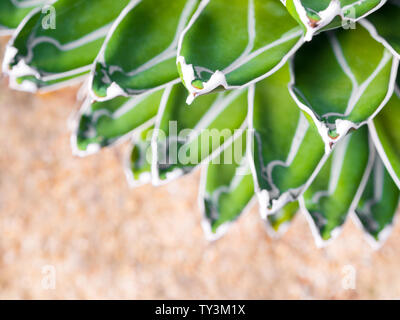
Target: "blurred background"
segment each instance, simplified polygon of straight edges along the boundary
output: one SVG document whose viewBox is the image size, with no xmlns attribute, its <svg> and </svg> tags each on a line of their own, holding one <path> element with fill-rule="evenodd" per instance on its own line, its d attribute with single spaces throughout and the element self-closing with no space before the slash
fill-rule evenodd
<svg viewBox="0 0 400 320">
<path fill-rule="evenodd" d="M 132 190 L 127 185 L 121 164 L 127 151 L 126 144 L 83 159 L 71 156 L 67 119 L 80 107 L 75 101 L 77 87 L 48 94 L 34 95 L 12 91 L 7 87 L 7 79 L 1 78 L 0 85 L 0 299 L 95 299 L 329 299 L 400 298 L 399 266 L 400 262 L 400 224 L 396 224 L 390 237 L 382 249 L 375 251 L 366 242 L 363 234 L 349 218 L 338 240 L 323 249 L 316 248 L 305 218 L 298 214 L 287 233 L 277 241 L 268 237 L 255 207 L 243 216 L 222 239 L 213 243 L 206 242 L 201 229 L 201 215 L 197 203 L 199 172 L 160 188 L 146 186 Z M 0 46 L 0 52 L 4 51 L 4 41 Z"/>
</svg>

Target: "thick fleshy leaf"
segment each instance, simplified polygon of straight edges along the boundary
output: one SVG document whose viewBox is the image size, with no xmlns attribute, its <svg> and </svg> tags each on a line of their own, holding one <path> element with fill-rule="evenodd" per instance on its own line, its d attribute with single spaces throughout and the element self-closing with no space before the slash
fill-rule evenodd
<svg viewBox="0 0 400 320">
<path fill-rule="evenodd" d="M 398 206 L 400 191 L 385 168 L 379 156 L 376 156 L 375 162 L 366 187 L 356 210 L 356 215 L 363 228 L 371 237 L 374 240 L 373 245 L 378 246 L 386 239 L 392 227 L 393 219 Z"/>
<path fill-rule="evenodd" d="M 20 26 L 7 47 L 3 64 L 3 69 L 10 77 L 10 86 L 16 89 L 35 92 L 38 88 L 52 89 L 64 85 L 89 72 L 90 68 L 100 49 L 107 33 L 110 29 L 113 21 L 117 18 L 122 9 L 128 4 L 130 0 L 89 0 L 81 1 L 59 0 L 52 5 L 54 9 L 52 11 L 43 13 L 40 7 L 31 12 Z M 47 21 L 46 29 L 42 26 Z"/>
<path fill-rule="evenodd" d="M 392 178 L 398 187 L 400 189 L 400 137 L 399 133 L 400 123 L 400 90 L 396 88 L 395 92 L 389 102 L 375 118 L 369 124 L 370 133 L 376 147 L 380 156 Z"/>
<path fill-rule="evenodd" d="M 125 164 L 125 174 L 128 182 L 131 187 L 137 187 L 151 182 L 151 163 L 152 159 L 151 140 L 151 136 L 154 131 L 154 126 L 150 126 L 132 138 L 132 146 Z"/>
<path fill-rule="evenodd" d="M 236 139 L 232 144 L 208 163 L 203 173 L 203 181 L 200 192 L 200 200 L 203 211 L 203 228 L 207 237 L 211 240 L 218 238 L 224 234 L 232 223 L 239 218 L 239 217 L 249 205 L 254 196 L 254 186 L 252 177 L 246 155 L 246 130 L 243 134 Z"/>
<path fill-rule="evenodd" d="M 292 82 L 290 87 L 291 93 L 298 105 L 312 117 L 324 141 L 327 152 L 336 143 L 346 136 L 349 130 L 358 128 L 372 118 L 385 106 L 392 94 L 397 74 L 398 61 L 384 46 L 373 39 L 366 29 L 358 24 L 355 30 L 339 30 L 324 33 L 314 38 L 313 42 L 306 45 L 297 53 L 292 65 Z"/>
<path fill-rule="evenodd" d="M 219 153 L 223 147 L 230 143 L 237 135 L 241 133 L 239 129 L 244 127 L 247 114 L 247 91 L 243 89 L 228 93 L 221 93 L 204 96 L 196 100 L 192 107 L 187 106 L 185 102 L 187 94 L 183 84 L 177 84 L 164 95 L 157 119 L 153 145 L 153 174 L 155 179 L 154 184 L 162 184 L 191 171 L 214 153 Z"/>
<path fill-rule="evenodd" d="M 122 13 L 116 22 L 113 29 L 104 44 L 96 62 L 92 83 L 92 89 L 96 99 L 109 99 L 119 95 L 129 95 L 138 94 L 150 89 L 163 86 L 179 77 L 176 65 L 176 56 L 179 37 L 198 4 L 200 0 L 177 0 L 171 1 L 149 0 L 132 1 Z"/>
<path fill-rule="evenodd" d="M 324 152 L 324 144 L 318 132 L 291 98 L 287 89 L 287 84 L 289 80 L 289 69 L 287 65 L 270 77 L 256 84 L 249 93 L 249 126 L 253 145 L 250 154 L 254 160 L 253 171 L 255 182 L 255 189 L 259 199 L 261 213 L 264 218 L 268 215 L 278 211 L 288 203 L 294 201 L 304 192 L 327 157 Z"/>
<path fill-rule="evenodd" d="M 224 0 L 204 0 L 200 5 L 181 38 L 178 53 L 178 67 L 182 79 L 190 94 L 188 100 L 189 104 L 196 96 L 208 93 L 220 88 L 232 89 L 247 85 L 267 77 L 281 67 L 303 42 L 303 33 L 300 26 L 289 15 L 282 4 L 275 0 L 232 0 L 228 3 Z"/>
<path fill-rule="evenodd" d="M 371 15 L 366 19 L 360 21 L 360 25 L 361 24 L 370 31 L 371 35 L 378 41 L 382 43 L 386 48 L 392 52 L 392 54 L 400 58 L 400 29 L 399 25 L 400 17 L 400 2 L 396 1 L 389 1 L 389 2 L 379 10 L 375 13 Z"/>
<path fill-rule="evenodd" d="M 300 204 L 303 211 L 307 214 L 317 245 L 322 246 L 329 240 L 339 234 L 340 229 L 349 213 L 353 213 L 359 201 L 368 179 L 374 161 L 375 153 L 374 147 L 369 142 L 367 125 L 361 128 L 345 138 L 336 146 L 333 152 L 311 185 L 300 200 Z"/>
<path fill-rule="evenodd" d="M 2 0 L 0 3 L 0 35 L 5 34 L 7 30 L 11 30 L 17 28 L 19 24 L 30 11 L 36 7 L 43 5 L 47 1 L 43 0 Z"/>
<path fill-rule="evenodd" d="M 164 90 L 159 90 L 130 98 L 122 97 L 118 97 L 108 101 L 102 102 L 92 102 L 89 98 L 84 103 L 76 118 L 76 123 L 71 141 L 73 152 L 77 155 L 83 156 L 97 152 L 102 148 L 110 145 L 132 133 L 133 130 L 142 128 L 147 126 L 149 122 L 154 122 L 161 100 Z"/>
<path fill-rule="evenodd" d="M 310 41 L 315 33 L 326 27 L 331 27 L 348 26 L 347 22 L 355 22 L 375 11 L 385 4 L 386 0 L 302 0 L 282 0 L 293 17 L 302 25 L 306 32 L 305 41 Z"/>
<path fill-rule="evenodd" d="M 299 205 L 298 201 L 294 201 L 287 204 L 281 209 L 277 212 L 268 216 L 266 224 L 268 233 L 273 237 L 281 236 L 288 228 L 290 223 L 295 216 L 299 209 Z"/>
</svg>

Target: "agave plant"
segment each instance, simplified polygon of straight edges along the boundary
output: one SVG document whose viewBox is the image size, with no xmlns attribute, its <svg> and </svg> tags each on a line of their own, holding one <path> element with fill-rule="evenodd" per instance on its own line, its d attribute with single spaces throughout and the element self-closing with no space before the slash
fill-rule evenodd
<svg viewBox="0 0 400 320">
<path fill-rule="evenodd" d="M 71 140 L 74 154 L 85 156 L 130 138 L 132 147 L 124 167 L 129 183 L 133 186 L 149 183 L 160 185 L 193 171 L 202 164 L 203 170 L 199 197 L 204 216 L 203 226 L 209 239 L 219 238 L 256 198 L 268 231 L 273 235 L 280 234 L 300 209 L 307 217 L 318 244 L 322 245 L 336 236 L 348 215 L 352 215 L 375 245 L 387 237 L 398 205 L 400 182 L 400 135 L 396 134 L 400 123 L 400 81 L 397 77 L 400 54 L 400 2 L 396 0 L 173 0 L 96 0 L 70 1 L 0 0 L 0 24 L 4 34 L 15 28 L 6 50 L 2 69 L 9 76 L 11 88 L 33 92 L 55 89 L 83 79 L 84 102 L 76 117 Z"/>
</svg>

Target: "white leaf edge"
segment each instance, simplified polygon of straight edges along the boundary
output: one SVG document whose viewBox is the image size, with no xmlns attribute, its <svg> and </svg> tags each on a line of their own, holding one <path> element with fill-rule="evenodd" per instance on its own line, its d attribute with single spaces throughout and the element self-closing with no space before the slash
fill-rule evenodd
<svg viewBox="0 0 400 320">
<path fill-rule="evenodd" d="M 70 144 L 73 156 L 84 157 L 97 153 L 104 148 L 99 143 L 90 143 L 86 150 L 80 150 L 77 144 L 80 120 L 83 115 L 90 113 L 90 108 L 93 101 L 90 97 L 86 97 L 80 109 L 71 115 L 68 124 L 69 129 L 71 133 Z M 128 112 L 134 108 L 139 103 L 157 91 L 162 90 L 160 89 L 150 91 L 138 96 L 134 96 L 124 103 L 128 108 L 126 110 L 122 110 L 123 106 L 114 113 L 109 112 L 105 110 L 98 110 L 97 112 L 99 117 L 104 114 L 110 115 L 111 117 L 116 118 L 120 117 L 126 112 Z M 157 117 L 153 117 L 139 126 L 127 133 L 114 139 L 110 139 L 110 144 L 106 146 L 108 148 L 116 146 L 128 140 L 137 133 L 142 131 L 155 123 Z M 180 80 L 176 80 L 177 83 Z"/>
<path fill-rule="evenodd" d="M 17 54 L 18 50 L 12 45 L 21 31 L 32 17 L 38 13 L 40 13 L 42 9 L 41 7 L 36 7 L 28 14 L 27 14 L 13 33 L 11 38 L 7 44 L 2 64 L 2 70 L 9 78 L 9 84 L 10 88 L 15 90 L 33 93 L 40 92 L 51 92 L 65 87 L 74 85 L 83 82 L 87 75 L 85 74 L 78 76 L 80 74 L 90 72 L 92 65 L 82 66 L 82 67 L 65 72 L 42 76 L 37 69 L 30 66 L 21 58 L 17 65 L 10 69 L 9 64 Z M 58 42 L 54 42 L 54 45 L 59 47 L 80 45 L 83 40 L 87 38 L 89 41 L 105 35 L 108 31 L 111 25 L 107 25 L 87 35 L 80 39 L 75 40 L 70 43 L 62 45 Z M 22 83 L 18 83 L 17 78 L 26 76 L 34 76 L 37 80 L 47 82 L 45 81 L 61 80 L 59 83 L 39 88 L 37 84 L 28 80 L 24 80 Z M 47 0 L 47 5 L 54 4 L 58 0 Z M 76 76 L 76 78 L 65 80 L 61 79 L 72 76 Z"/>
<path fill-rule="evenodd" d="M 185 173 L 181 168 L 175 168 L 166 174 L 166 179 L 161 179 L 159 173 L 157 162 L 158 162 L 158 132 L 160 129 L 162 119 L 173 85 L 169 85 L 165 90 L 160 105 L 158 113 L 156 117 L 154 133 L 151 144 L 152 150 L 152 184 L 155 186 L 162 186 L 183 176 Z M 247 120 L 246 118 L 239 129 L 235 131 L 233 135 L 231 136 L 220 146 L 193 168 L 189 173 L 193 172 L 200 167 L 201 163 L 207 162 L 223 151 L 235 140 L 240 136 L 247 126 Z M 242 94 L 244 94 L 244 90 L 237 90 L 222 99 L 218 104 L 214 106 L 218 115 L 229 106 L 231 102 L 232 102 Z M 198 128 L 194 132 L 196 135 L 191 140 L 197 137 L 199 133 Z"/>
<path fill-rule="evenodd" d="M 118 96 L 123 96 L 127 97 L 132 95 L 122 88 L 119 84 L 114 81 L 111 83 L 107 89 L 106 96 L 100 97 L 93 91 L 92 84 L 93 83 L 96 71 L 96 67 L 98 63 L 105 64 L 105 52 L 111 39 L 119 25 L 123 20 L 136 6 L 140 4 L 143 0 L 133 0 L 123 9 L 112 25 L 100 50 L 95 60 L 91 66 L 89 77 L 89 93 L 92 98 L 97 101 L 105 101 L 110 100 Z M 189 11 L 199 0 L 188 0 L 180 18 L 179 26 L 175 38 L 168 48 L 160 54 L 149 61 L 140 67 L 138 67 L 135 71 L 139 70 L 144 66 L 146 71 L 148 69 L 146 65 L 154 60 L 158 63 L 163 59 L 165 55 L 171 55 L 171 58 L 175 57 L 179 39 L 178 34 L 182 31 L 180 30 L 183 20 L 188 20 L 187 16 Z M 138 91 L 137 94 L 141 94 L 148 91 L 163 89 L 168 87 L 174 84 L 176 80 L 173 80 L 155 88 Z"/>
<path fill-rule="evenodd" d="M 253 177 L 256 195 L 259 203 L 260 215 L 263 220 L 266 220 L 268 215 L 274 214 L 281 209 L 287 204 L 296 200 L 306 191 L 329 157 L 330 153 L 325 153 L 311 175 L 305 183 L 298 188 L 289 190 L 280 194 L 279 199 L 272 199 L 272 207 L 269 209 L 267 205 L 270 199 L 268 191 L 261 188 L 258 182 L 257 172 L 252 151 L 253 136 L 254 128 L 252 119 L 253 119 L 254 106 L 255 86 L 253 85 L 249 87 L 248 94 L 248 103 L 249 107 L 248 116 L 248 136 L 247 138 L 249 142 L 247 146 L 247 152 Z"/>
<path fill-rule="evenodd" d="M 305 204 L 304 195 L 299 198 L 300 211 L 305 217 L 308 223 L 310 229 L 315 241 L 316 246 L 319 248 L 323 248 L 327 246 L 335 240 L 340 235 L 344 225 L 339 226 L 332 230 L 331 234 L 331 238 L 327 240 L 322 239 L 318 229 L 310 213 L 307 209 Z M 368 181 L 375 160 L 376 152 L 371 139 L 368 135 L 369 152 L 369 156 L 367 164 L 360 183 L 352 202 L 347 212 L 346 217 L 350 216 L 355 215 L 355 211 L 364 191 Z"/>
<path fill-rule="evenodd" d="M 399 189 L 400 189 L 400 179 L 393 168 L 380 140 L 372 118 L 368 123 L 368 126 L 371 138 L 380 157 L 386 168 L 388 172 Z M 396 94 L 400 100 L 400 90 L 396 85 L 394 94 Z"/>
<path fill-rule="evenodd" d="M 392 55 L 392 64 L 388 88 L 386 95 L 379 106 L 372 115 L 367 118 L 366 120 L 359 123 L 355 123 L 344 119 L 337 119 L 335 122 L 336 130 L 339 138 L 333 139 L 328 135 L 329 129 L 323 122 L 318 119 L 318 117 L 311 108 L 300 101 L 297 95 L 294 91 L 295 84 L 294 61 L 294 56 L 290 60 L 289 66 L 291 79 L 288 86 L 290 94 L 300 109 L 304 110 L 312 119 L 325 144 L 325 152 L 328 153 L 334 146 L 336 144 L 344 138 L 345 138 L 350 129 L 357 129 L 366 124 L 378 114 L 391 98 L 395 88 L 399 64 L 399 58 Z M 388 52 L 385 46 L 384 56 L 383 59 Z M 372 37 L 376 40 L 375 35 L 371 34 Z"/>
<path fill-rule="evenodd" d="M 177 60 L 177 64 L 181 64 L 182 76 L 183 80 L 189 93 L 187 100 L 189 105 L 193 102 L 195 98 L 201 95 L 208 94 L 217 88 L 222 86 L 226 90 L 241 89 L 256 83 L 268 77 L 280 69 L 297 50 L 303 45 L 304 41 L 303 31 L 296 28 L 283 35 L 282 37 L 274 42 L 259 49 L 251 54 L 242 55 L 239 59 L 245 60 L 252 56 L 256 56 L 275 46 L 297 37 L 301 37 L 293 47 L 281 60 L 277 65 L 265 74 L 241 86 L 232 86 L 227 83 L 225 74 L 233 71 L 237 68 L 242 66 L 238 60 L 237 60 L 230 66 L 221 71 L 220 70 L 216 70 L 208 81 L 203 84 L 203 89 L 194 88 L 191 84 L 195 78 L 195 73 L 193 64 L 187 64 L 185 58 L 180 53 L 185 36 L 205 8 L 209 4 L 210 0 L 202 0 L 197 10 L 192 17 L 189 23 L 185 29 L 181 34 L 178 47 Z M 251 43 L 255 31 L 249 30 L 249 42 Z M 249 0 L 249 7 L 250 9 L 254 0 Z M 254 25 L 249 21 L 249 29 L 252 26 Z M 249 51 L 249 47 L 247 47 L 244 52 Z M 232 69 L 233 64 L 238 65 Z"/>
<path fill-rule="evenodd" d="M 355 210 L 350 215 L 353 222 L 363 233 L 367 242 L 375 250 L 379 250 L 387 240 L 390 235 L 397 220 L 398 215 L 395 213 L 393 217 L 392 222 L 388 224 L 380 231 L 378 235 L 378 239 L 375 239 L 364 227 L 360 219 Z M 380 166 L 382 166 L 382 185 L 383 183 L 383 178 L 385 167 L 381 158 L 378 151 L 375 157 L 380 159 L 375 159 L 380 162 Z M 377 199 L 377 201 L 381 201 L 383 199 Z M 374 180 L 374 188 L 376 183 Z M 398 199 L 398 205 L 400 200 Z M 373 173 L 371 171 L 371 176 Z M 374 194 L 376 191 L 374 190 Z M 375 193 L 374 196 L 375 198 Z M 375 176 L 374 179 L 375 180 Z"/>
<path fill-rule="evenodd" d="M 200 209 L 202 215 L 202 219 L 201 224 L 205 237 L 208 241 L 213 242 L 219 239 L 227 233 L 233 224 L 237 223 L 240 219 L 250 211 L 256 201 L 256 197 L 254 195 L 252 198 L 247 204 L 234 221 L 230 221 L 224 223 L 218 227 L 215 233 L 212 231 L 212 227 L 210 221 L 207 216 L 204 201 L 206 193 L 206 187 L 208 166 L 211 159 L 202 165 L 200 182 L 198 200 L 198 205 Z M 232 183 L 229 187 L 229 190 L 233 188 Z M 244 158 L 247 157 L 245 153 Z"/>
<path fill-rule="evenodd" d="M 327 8 L 317 13 L 321 18 L 317 27 L 313 27 L 308 24 L 310 20 L 307 15 L 306 11 L 300 0 L 292 0 L 301 21 L 303 25 L 306 29 L 305 41 L 310 42 L 314 35 L 320 30 L 326 26 L 333 21 L 336 16 L 340 16 L 343 21 L 347 21 L 356 22 L 360 20 L 379 9 L 385 4 L 387 0 L 380 0 L 380 3 L 370 10 L 361 16 L 357 18 L 352 18 L 344 17 L 344 12 L 348 9 L 356 5 L 360 4 L 360 1 L 341 7 L 340 0 L 331 0 Z M 286 1 L 281 1 L 286 7 Z"/>
</svg>

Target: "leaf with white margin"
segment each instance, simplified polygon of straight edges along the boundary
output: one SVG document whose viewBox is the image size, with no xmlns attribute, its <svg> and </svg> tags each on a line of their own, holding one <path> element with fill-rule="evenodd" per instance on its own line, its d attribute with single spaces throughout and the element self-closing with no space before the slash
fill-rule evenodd
<svg viewBox="0 0 400 320">
<path fill-rule="evenodd" d="M 179 37 L 200 1 L 196 0 L 177 0 L 171 1 L 149 0 L 137 0 L 131 2 L 123 11 L 116 21 L 106 40 L 103 45 L 92 71 L 92 95 L 97 100 L 107 100 L 119 95 L 135 95 L 154 88 L 164 86 L 179 77 L 176 65 L 176 56 Z"/>
<path fill-rule="evenodd" d="M 282 69 L 270 77 L 249 88 L 249 132 L 252 136 L 248 155 L 254 160 L 250 161 L 255 182 L 255 189 L 260 205 L 260 213 L 263 218 L 280 210 L 288 203 L 296 200 L 307 188 L 327 157 L 324 151 L 324 144 L 316 129 L 297 106 L 291 97 L 287 89 L 287 84 L 290 78 L 288 65 L 285 65 Z"/>
<path fill-rule="evenodd" d="M 43 5 L 47 1 L 43 0 L 0 0 L 0 35 L 6 34 L 10 34 L 13 29 L 17 28 L 19 24 L 23 19 L 30 11 L 36 7 Z"/>
<path fill-rule="evenodd" d="M 55 11 L 47 12 L 42 12 L 41 8 L 36 8 L 25 17 L 7 47 L 3 63 L 3 69 L 10 77 L 10 86 L 15 89 L 33 92 L 41 88 L 49 91 L 76 81 L 89 72 L 94 61 L 113 22 L 130 0 L 89 0 L 81 1 L 59 0 L 51 5 Z M 49 19 L 49 14 L 55 14 L 56 29 L 48 28 L 43 28 L 42 24 Z"/>
<path fill-rule="evenodd" d="M 153 153 L 153 185 L 160 185 L 191 171 L 202 162 L 220 151 L 230 143 L 241 133 L 240 129 L 246 125 L 245 121 L 247 114 L 247 91 L 243 89 L 227 93 L 222 93 L 203 96 L 195 101 L 191 107 L 187 106 L 185 102 L 187 91 L 181 83 L 166 89 L 157 117 L 154 138 L 152 143 Z"/>
<path fill-rule="evenodd" d="M 341 142 L 337 144 L 331 155 L 313 182 L 300 200 L 300 204 L 302 211 L 306 214 L 312 231 L 318 246 L 323 246 L 330 240 L 336 237 L 340 232 L 341 227 L 349 213 L 353 213 L 357 206 L 367 183 L 374 162 L 375 154 L 375 149 L 369 139 L 367 126 L 363 126 L 358 130 L 347 136 Z"/>
<path fill-rule="evenodd" d="M 392 178 L 398 187 L 400 189 L 400 137 L 399 133 L 400 123 L 400 90 L 396 87 L 395 92 L 389 102 L 375 118 L 369 124 L 370 134 L 380 156 Z"/>
<path fill-rule="evenodd" d="M 130 152 L 128 154 L 129 156 L 125 163 L 125 173 L 128 183 L 130 187 L 137 187 L 141 186 L 145 184 L 151 183 L 151 163 L 152 159 L 151 140 L 151 136 L 154 131 L 154 126 L 150 126 L 143 130 L 132 138 L 132 143 Z"/>
<path fill-rule="evenodd" d="M 71 139 L 73 153 L 80 156 L 84 156 L 98 152 L 101 148 L 109 146 L 132 134 L 134 130 L 138 130 L 147 126 L 149 122 L 154 122 L 161 100 L 164 91 L 163 89 L 128 98 L 124 97 L 119 97 L 103 102 L 91 102 L 91 99 L 86 99 L 76 118 Z"/>
<path fill-rule="evenodd" d="M 388 1 L 388 3 L 375 13 L 371 15 L 366 19 L 361 20 L 360 23 L 367 29 L 368 29 L 375 39 L 383 44 L 386 48 L 392 52 L 392 54 L 400 58 L 400 23 L 399 25 L 400 17 L 400 2 L 392 1 Z"/>
<path fill-rule="evenodd" d="M 223 89 L 236 89 L 256 82 L 272 74 L 286 63 L 287 59 L 303 44 L 303 32 L 301 28 L 287 12 L 283 5 L 275 0 L 232 0 L 228 3 L 224 0 L 203 0 L 182 35 L 179 43 L 177 63 L 179 72 L 182 80 L 189 92 L 188 103 L 190 104 L 196 96 Z"/>
<path fill-rule="evenodd" d="M 363 125 L 383 108 L 390 98 L 393 91 L 397 73 L 398 61 L 383 45 L 374 40 L 366 29 L 357 24 L 356 30 L 341 30 L 326 32 L 314 38 L 312 42 L 305 45 L 296 55 L 291 64 L 292 80 L 290 86 L 290 91 L 297 104 L 312 117 L 317 128 L 324 141 L 327 152 L 352 129 L 356 129 Z"/>
<path fill-rule="evenodd" d="M 221 153 L 212 159 L 204 168 L 199 198 L 201 207 L 203 212 L 203 229 L 206 235 L 209 240 L 216 240 L 226 233 L 232 223 L 238 219 L 251 204 L 255 194 L 253 181 L 246 155 L 246 130 L 234 142 Z"/>
<path fill-rule="evenodd" d="M 287 203 L 284 207 L 274 214 L 268 215 L 266 225 L 268 234 L 275 238 L 280 236 L 285 233 L 289 226 L 299 209 L 299 205 L 298 201 Z"/>
<path fill-rule="evenodd" d="M 305 38 L 306 41 L 310 41 L 317 32 L 327 27 L 350 26 L 347 24 L 351 22 L 353 23 L 361 19 L 382 7 L 386 2 L 386 0 L 303 0 L 288 0 L 283 1 L 291 15 L 302 25 L 306 33 Z"/>
<path fill-rule="evenodd" d="M 379 156 L 376 156 L 375 162 L 366 187 L 356 210 L 356 216 L 359 223 L 369 236 L 369 239 L 372 240 L 371 244 L 375 247 L 379 247 L 387 238 L 392 228 L 393 220 L 397 210 L 399 201 L 400 191 L 385 168 L 384 165 Z"/>
</svg>

